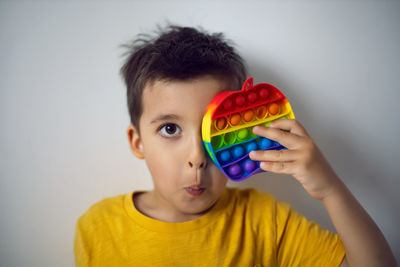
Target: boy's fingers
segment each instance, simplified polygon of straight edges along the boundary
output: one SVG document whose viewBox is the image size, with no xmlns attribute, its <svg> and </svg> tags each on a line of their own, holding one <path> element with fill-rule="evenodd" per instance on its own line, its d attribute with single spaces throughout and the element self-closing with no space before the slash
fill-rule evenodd
<svg viewBox="0 0 400 267">
<path fill-rule="evenodd" d="M 260 168 L 266 171 L 276 173 L 282 174 L 286 174 L 293 175 L 291 174 L 295 173 L 295 166 L 296 166 L 294 162 L 261 162 L 260 164 Z"/>
<path fill-rule="evenodd" d="M 282 145 L 288 148 L 292 148 L 297 146 L 301 141 L 302 137 L 277 128 L 259 126 L 255 126 L 253 129 L 254 134 L 265 137 L 274 141 L 278 142 Z"/>
<path fill-rule="evenodd" d="M 297 151 L 293 150 L 281 149 L 283 150 L 277 150 L 255 151 L 251 151 L 249 154 L 250 158 L 255 161 L 281 161 L 285 162 L 292 161 L 296 161 L 299 156 Z"/>
<path fill-rule="evenodd" d="M 301 136 L 309 136 L 307 132 L 303 126 L 296 120 L 292 119 L 279 119 L 277 120 L 272 122 L 269 126 L 269 127 L 276 128 L 288 131 L 291 133 Z"/>
</svg>

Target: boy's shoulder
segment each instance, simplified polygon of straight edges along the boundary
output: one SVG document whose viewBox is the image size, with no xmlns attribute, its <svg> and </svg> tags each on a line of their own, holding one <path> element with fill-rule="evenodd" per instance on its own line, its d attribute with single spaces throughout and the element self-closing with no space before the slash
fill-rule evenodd
<svg viewBox="0 0 400 267">
<path fill-rule="evenodd" d="M 110 197 L 103 198 L 103 199 L 93 204 L 80 216 L 78 220 L 78 224 L 91 224 L 95 225 L 105 221 L 105 219 L 112 217 L 119 216 L 124 212 L 124 208 L 125 202 L 128 197 L 132 195 L 132 193 L 125 193 L 127 194 L 122 194 Z"/>
</svg>

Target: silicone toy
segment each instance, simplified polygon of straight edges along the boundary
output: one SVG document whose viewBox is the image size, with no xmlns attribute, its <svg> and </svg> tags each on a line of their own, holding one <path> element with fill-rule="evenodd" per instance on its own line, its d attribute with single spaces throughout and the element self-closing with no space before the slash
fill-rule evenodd
<svg viewBox="0 0 400 267">
<path fill-rule="evenodd" d="M 253 86 L 253 78 L 249 77 L 245 82 L 242 87 L 241 91 L 224 91 L 215 96 L 209 104 L 203 118 L 202 127 L 202 138 L 207 152 L 212 160 L 223 172 L 228 178 L 234 181 L 241 181 L 248 178 L 252 175 L 263 171 L 259 166 L 259 162 L 251 160 L 248 155 L 250 151 L 257 150 L 278 150 L 286 148 L 278 143 L 263 137 L 257 136 L 253 134 L 252 128 L 257 125 L 268 126 L 272 121 L 283 118 L 290 119 L 294 119 L 295 117 L 289 102 L 285 96 L 275 87 L 266 83 L 260 83 Z"/>
</svg>

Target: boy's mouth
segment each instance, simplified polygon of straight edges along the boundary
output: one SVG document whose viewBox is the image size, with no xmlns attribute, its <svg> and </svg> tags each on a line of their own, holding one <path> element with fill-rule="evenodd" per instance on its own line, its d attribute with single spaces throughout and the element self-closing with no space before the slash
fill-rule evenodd
<svg viewBox="0 0 400 267">
<path fill-rule="evenodd" d="M 202 188 L 198 186 L 193 186 L 189 187 L 185 187 L 185 189 L 190 195 L 195 196 L 200 196 L 205 190 L 205 188 Z"/>
</svg>

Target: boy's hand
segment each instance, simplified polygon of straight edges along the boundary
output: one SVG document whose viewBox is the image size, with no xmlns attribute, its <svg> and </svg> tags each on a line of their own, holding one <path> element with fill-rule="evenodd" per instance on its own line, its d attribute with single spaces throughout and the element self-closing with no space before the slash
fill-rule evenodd
<svg viewBox="0 0 400 267">
<path fill-rule="evenodd" d="M 293 175 L 313 198 L 322 200 L 343 243 L 346 251 L 346 256 L 341 266 L 397 266 L 396 261 L 387 242 L 377 226 L 336 174 L 306 131 L 297 121 L 288 119 L 276 120 L 268 127 L 257 126 L 252 129 L 254 133 L 278 142 L 289 149 L 285 150 L 255 151 L 250 152 L 250 158 L 257 161 L 261 161 L 261 168 L 268 171 Z"/>
<path fill-rule="evenodd" d="M 269 127 L 258 126 L 253 128 L 254 134 L 276 141 L 287 148 L 283 150 L 252 151 L 249 156 L 252 160 L 261 161 L 260 166 L 262 170 L 278 173 L 290 174 L 302 184 L 305 189 L 313 198 L 322 200 L 340 184 L 339 179 L 323 155 L 300 123 L 295 120 L 289 119 L 283 119 L 272 122 Z"/>
</svg>

